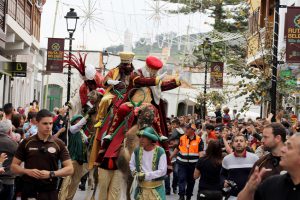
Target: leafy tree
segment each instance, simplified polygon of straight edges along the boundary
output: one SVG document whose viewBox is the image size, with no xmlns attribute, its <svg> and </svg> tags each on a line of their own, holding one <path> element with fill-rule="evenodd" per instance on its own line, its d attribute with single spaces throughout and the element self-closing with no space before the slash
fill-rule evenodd
<svg viewBox="0 0 300 200">
<path fill-rule="evenodd" d="M 236 97 L 245 96 L 246 98 L 242 111 L 248 109 L 253 104 L 270 101 L 271 76 L 272 58 L 272 25 L 265 22 L 265 38 L 263 41 L 258 23 L 256 28 L 258 33 L 259 43 L 259 51 L 264 52 L 261 63 L 255 63 L 253 67 L 246 64 L 247 55 L 247 51 L 251 52 L 251 48 L 249 44 L 248 21 L 248 13 L 249 7 L 246 1 L 242 0 L 205 0 L 201 1 L 193 0 L 171 0 L 171 2 L 176 3 L 180 2 L 183 6 L 178 10 L 173 12 L 189 13 L 194 12 L 202 12 L 210 14 L 216 21 L 212 25 L 216 31 L 223 33 L 240 33 L 244 38 L 238 43 L 231 41 L 213 43 L 210 61 L 222 61 L 226 63 L 227 68 L 225 69 L 229 75 L 243 78 L 238 83 L 235 91 Z M 285 80 L 279 77 L 278 82 L 279 103 L 280 101 L 280 97 L 287 95 L 292 91 L 295 91 L 296 88 Z M 203 62 L 202 45 L 195 49 L 194 55 L 197 61 L 193 64 L 198 65 Z M 248 58 L 252 56 L 251 53 Z"/>
<path fill-rule="evenodd" d="M 180 10 L 170 11 L 172 13 L 178 12 L 187 14 L 196 12 L 200 12 L 207 13 L 215 19 L 215 23 L 211 25 L 213 25 L 214 29 L 220 32 L 242 32 L 247 30 L 248 8 L 246 1 L 242 0 L 201 0 L 203 1 L 195 0 L 170 0 L 171 4 L 172 3 L 179 3 L 184 6 L 178 9 Z M 169 0 L 163 0 L 168 2 Z"/>
</svg>

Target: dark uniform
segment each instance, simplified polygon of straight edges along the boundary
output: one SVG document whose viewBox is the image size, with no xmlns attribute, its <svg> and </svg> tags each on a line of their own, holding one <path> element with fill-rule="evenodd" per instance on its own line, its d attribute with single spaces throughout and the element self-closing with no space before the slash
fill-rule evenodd
<svg viewBox="0 0 300 200">
<path fill-rule="evenodd" d="M 37 134 L 29 138 L 24 139 L 19 146 L 15 155 L 16 158 L 24 162 L 26 169 L 34 169 L 43 170 L 54 171 L 58 170 L 58 163 L 59 159 L 62 162 L 70 159 L 69 153 L 63 142 L 59 139 L 52 136 L 49 136 L 45 142 L 38 137 L 38 134 Z M 25 175 L 23 175 L 24 186 L 22 192 L 22 199 L 35 198 L 39 200 L 57 200 L 57 178 L 50 179 L 38 179 Z"/>
</svg>

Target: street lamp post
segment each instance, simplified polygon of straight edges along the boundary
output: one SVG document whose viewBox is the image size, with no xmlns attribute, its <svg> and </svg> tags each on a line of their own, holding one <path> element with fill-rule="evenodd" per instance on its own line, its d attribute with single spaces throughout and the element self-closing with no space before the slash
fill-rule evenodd
<svg viewBox="0 0 300 200">
<path fill-rule="evenodd" d="M 68 33 L 69 31 L 69 62 L 71 59 L 72 45 L 73 35 L 76 29 L 77 23 L 77 21 L 79 18 L 73 8 L 70 8 L 70 10 L 64 18 L 66 18 L 67 28 Z M 67 93 L 67 102 L 71 101 L 70 100 L 71 82 L 71 65 L 69 65 L 68 68 L 68 76 Z"/>
<path fill-rule="evenodd" d="M 203 112 L 202 117 L 203 115 L 203 120 L 205 120 L 206 110 L 206 102 L 207 86 L 207 78 L 208 68 L 208 64 L 210 57 L 211 53 L 211 49 L 212 45 L 210 40 L 209 38 L 205 38 L 205 39 L 203 43 L 203 53 L 205 60 L 205 71 L 204 88 L 204 101 Z"/>
<path fill-rule="evenodd" d="M 276 122 L 276 117 L 277 101 L 277 77 L 278 57 L 278 43 L 279 23 L 279 16 L 280 0 L 276 0 L 275 3 L 275 9 L 274 13 L 275 17 L 274 22 L 274 28 L 273 47 L 273 57 L 272 68 L 271 87 L 271 91 L 270 89 L 271 95 L 271 112 L 273 115 L 272 119 L 271 120 L 272 122 Z"/>
</svg>

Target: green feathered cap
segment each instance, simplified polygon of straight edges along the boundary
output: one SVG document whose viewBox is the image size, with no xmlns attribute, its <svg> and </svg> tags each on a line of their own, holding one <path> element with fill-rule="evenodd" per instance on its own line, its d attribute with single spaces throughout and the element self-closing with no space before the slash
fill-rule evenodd
<svg viewBox="0 0 300 200">
<path fill-rule="evenodd" d="M 75 115 L 72 117 L 70 122 L 72 123 L 76 121 L 78 119 L 84 118 L 83 117 L 83 116 L 79 114 L 78 114 L 76 115 Z"/>
<path fill-rule="evenodd" d="M 147 127 L 143 129 L 139 131 L 140 132 L 136 135 L 140 136 L 144 136 L 148 138 L 153 141 L 158 141 L 159 139 L 159 137 L 155 130 L 151 127 Z"/>
</svg>

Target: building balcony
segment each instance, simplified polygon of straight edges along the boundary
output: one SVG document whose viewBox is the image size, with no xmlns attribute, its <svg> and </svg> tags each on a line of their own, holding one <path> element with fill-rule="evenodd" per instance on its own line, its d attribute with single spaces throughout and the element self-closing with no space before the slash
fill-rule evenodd
<svg viewBox="0 0 300 200">
<path fill-rule="evenodd" d="M 269 24 L 269 26 L 267 27 L 262 28 L 258 31 L 257 31 L 252 35 L 248 38 L 247 63 L 249 65 L 265 65 L 265 58 L 270 55 L 272 49 L 273 39 L 273 24 Z"/>
<path fill-rule="evenodd" d="M 1 8 L 3 2 L 6 8 L 6 12 L 2 12 L 5 20 L 5 29 L 3 33 L 5 33 L 4 45 L 0 45 L 1 51 L 3 55 L 17 55 L 28 54 L 32 51 L 39 49 L 40 31 L 40 27 L 41 13 L 38 7 L 29 0 L 0 0 L 0 30 L 1 28 Z M 1 35 L 1 29 L 0 31 L 0 37 Z"/>
</svg>

